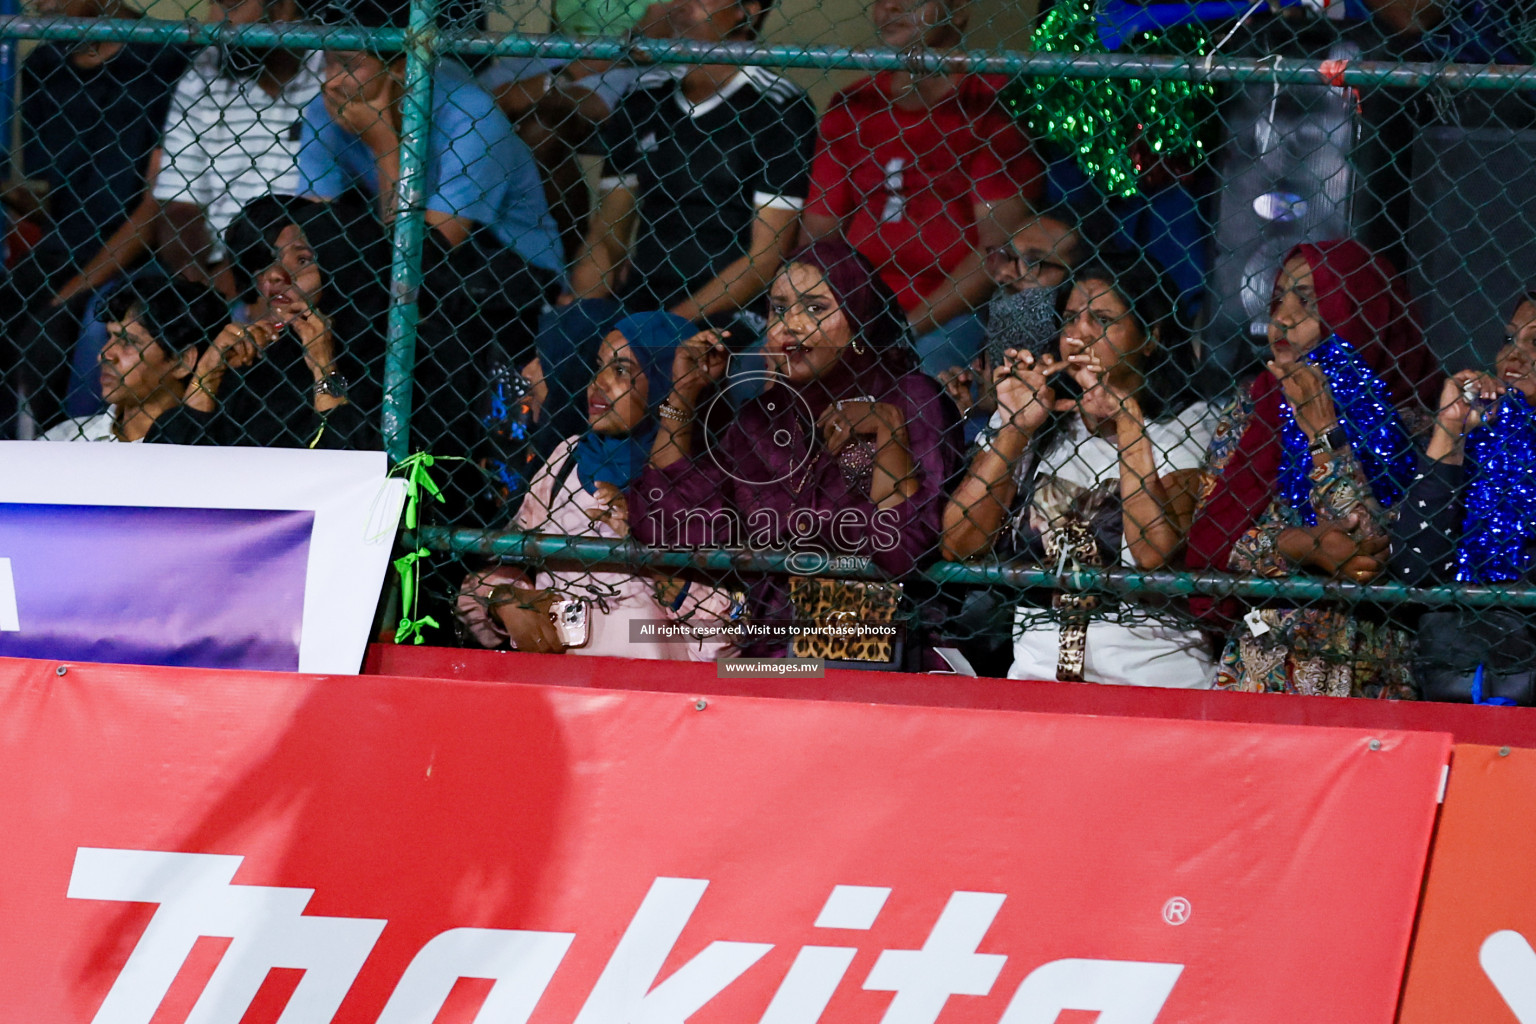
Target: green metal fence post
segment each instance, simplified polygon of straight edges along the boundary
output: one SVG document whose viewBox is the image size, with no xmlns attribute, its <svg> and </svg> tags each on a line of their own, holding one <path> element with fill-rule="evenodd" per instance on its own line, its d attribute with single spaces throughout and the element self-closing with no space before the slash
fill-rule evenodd
<svg viewBox="0 0 1536 1024">
<path fill-rule="evenodd" d="M 423 191 L 433 96 L 433 75 L 437 60 L 436 0 L 413 0 L 406 40 L 406 85 L 402 103 L 400 145 L 400 173 L 394 222 L 391 274 L 391 301 L 388 320 L 383 406 L 383 430 L 385 449 L 392 463 L 402 461 L 409 453 L 414 368 L 425 227 Z"/>
</svg>

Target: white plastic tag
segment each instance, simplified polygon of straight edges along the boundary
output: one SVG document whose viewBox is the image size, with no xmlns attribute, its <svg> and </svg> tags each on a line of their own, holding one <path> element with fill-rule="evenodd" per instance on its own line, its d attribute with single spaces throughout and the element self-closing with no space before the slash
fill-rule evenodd
<svg viewBox="0 0 1536 1024">
<path fill-rule="evenodd" d="M 1258 637 L 1270 631 L 1268 624 L 1263 620 L 1260 610 L 1256 608 L 1244 616 L 1244 621 L 1253 636 Z"/>
<path fill-rule="evenodd" d="M 964 655 L 958 648 L 944 647 L 933 647 L 934 652 L 948 665 L 949 672 L 945 673 L 941 670 L 930 670 L 930 674 L 953 674 L 970 677 L 976 677 L 977 673 L 975 669 Z"/>
</svg>

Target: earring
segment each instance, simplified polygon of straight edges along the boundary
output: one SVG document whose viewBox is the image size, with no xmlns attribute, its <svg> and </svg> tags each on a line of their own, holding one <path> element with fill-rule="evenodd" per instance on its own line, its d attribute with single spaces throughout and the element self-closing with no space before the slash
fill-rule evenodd
<svg viewBox="0 0 1536 1024">
<path fill-rule="evenodd" d="M 859 337 L 855 336 L 851 342 L 850 347 L 854 354 L 859 355 L 864 354 L 864 350 L 861 345 Z"/>
</svg>

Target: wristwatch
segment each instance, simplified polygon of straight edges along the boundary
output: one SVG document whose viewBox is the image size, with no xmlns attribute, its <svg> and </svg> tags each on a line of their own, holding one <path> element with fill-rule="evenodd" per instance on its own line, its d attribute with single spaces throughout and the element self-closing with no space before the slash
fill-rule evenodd
<svg viewBox="0 0 1536 1024">
<path fill-rule="evenodd" d="M 1344 427 L 1338 423 L 1331 428 L 1320 433 L 1311 442 L 1308 447 L 1309 454 L 1329 454 L 1348 446 L 1349 442 L 1348 435 Z"/>
<path fill-rule="evenodd" d="M 348 399 L 348 383 L 343 376 L 337 373 L 329 373 L 315 383 L 315 396 L 326 396 L 344 401 Z"/>
</svg>

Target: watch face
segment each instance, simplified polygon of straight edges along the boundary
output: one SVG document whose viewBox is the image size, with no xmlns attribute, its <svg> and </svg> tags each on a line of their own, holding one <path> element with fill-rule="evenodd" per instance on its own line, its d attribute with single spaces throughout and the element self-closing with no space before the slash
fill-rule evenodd
<svg viewBox="0 0 1536 1024">
<path fill-rule="evenodd" d="M 1314 450 L 1323 451 L 1335 451 L 1347 445 L 1349 440 L 1346 432 L 1341 426 L 1337 426 L 1318 435 L 1311 446 Z"/>
<path fill-rule="evenodd" d="M 1338 450 L 1348 444 L 1348 438 L 1347 433 L 1342 426 L 1337 426 L 1327 431 L 1318 434 L 1309 445 L 1309 450 L 1316 452 L 1329 452 Z"/>
</svg>

